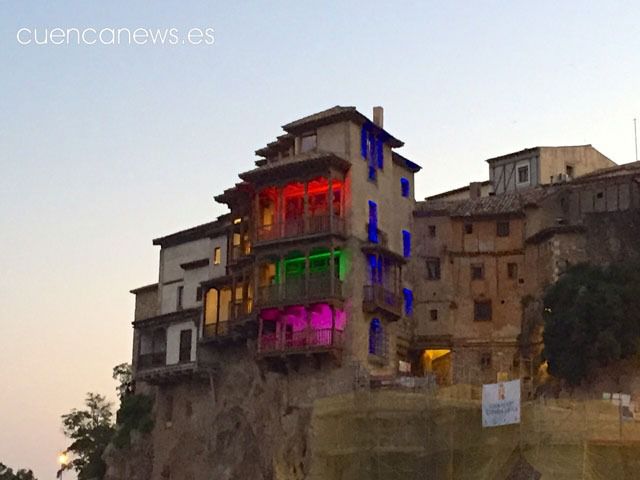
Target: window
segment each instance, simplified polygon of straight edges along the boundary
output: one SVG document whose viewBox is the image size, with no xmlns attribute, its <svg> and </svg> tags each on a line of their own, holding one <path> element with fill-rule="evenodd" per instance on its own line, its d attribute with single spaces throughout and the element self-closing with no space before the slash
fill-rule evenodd
<svg viewBox="0 0 640 480">
<path fill-rule="evenodd" d="M 368 171 L 368 179 L 372 181 L 376 181 L 377 177 L 377 171 L 375 167 L 373 166 L 369 166 Z"/>
<path fill-rule="evenodd" d="M 196 300 L 197 302 L 202 301 L 203 294 L 202 293 L 202 287 L 197 287 L 196 292 Z"/>
<path fill-rule="evenodd" d="M 509 263 L 507 264 L 508 278 L 511 279 L 516 279 L 518 275 L 518 267 L 517 263 Z"/>
<path fill-rule="evenodd" d="M 405 315 L 410 317 L 413 313 L 413 294 L 412 290 L 407 288 L 403 288 L 404 304 Z"/>
<path fill-rule="evenodd" d="M 403 248 L 403 255 L 406 259 L 407 258 L 411 256 L 411 234 L 410 232 L 406 230 L 402 230 Z"/>
<path fill-rule="evenodd" d="M 184 286 L 178 286 L 177 289 L 177 302 L 176 306 L 177 310 L 181 310 L 183 307 L 183 300 Z"/>
<path fill-rule="evenodd" d="M 400 179 L 401 185 L 401 193 L 403 197 L 409 197 L 410 189 L 409 179 L 403 177 Z"/>
<path fill-rule="evenodd" d="M 491 300 L 487 301 L 483 300 L 484 301 L 474 301 L 474 321 L 491 321 L 492 317 L 492 309 Z"/>
<path fill-rule="evenodd" d="M 484 265 L 482 264 L 472 264 L 471 267 L 471 276 L 472 280 L 479 280 L 484 279 Z"/>
<path fill-rule="evenodd" d="M 374 243 L 378 243 L 378 237 L 377 214 L 377 205 L 374 201 L 369 201 L 369 213 L 368 234 L 368 238 L 370 242 Z"/>
<path fill-rule="evenodd" d="M 437 233 L 436 226 L 434 225 L 429 225 L 428 228 L 428 236 L 431 238 L 435 238 L 436 236 L 436 231 Z"/>
<path fill-rule="evenodd" d="M 472 234 L 473 232 L 473 224 L 469 223 L 468 223 L 464 225 L 465 234 Z"/>
<path fill-rule="evenodd" d="M 510 232 L 510 223 L 507 221 L 503 221 L 501 222 L 497 222 L 497 236 L 500 237 L 504 237 L 509 236 Z"/>
<path fill-rule="evenodd" d="M 301 153 L 309 152 L 315 149 L 317 145 L 317 136 L 315 132 L 308 134 L 302 136 L 300 149 Z"/>
<path fill-rule="evenodd" d="M 440 258 L 436 257 L 430 257 L 426 259 L 427 280 L 439 280 L 441 276 L 440 265 Z"/>
<path fill-rule="evenodd" d="M 433 321 L 437 321 L 438 319 L 438 310 L 436 309 L 431 309 L 429 313 L 430 313 L 430 320 Z"/>
<path fill-rule="evenodd" d="M 482 354 L 480 360 L 480 364 L 483 369 L 487 369 L 491 367 L 492 361 L 492 357 L 491 353 L 487 352 L 483 353 Z"/>
<path fill-rule="evenodd" d="M 369 336 L 369 354 L 379 357 L 386 358 L 387 351 L 386 336 L 382 324 L 378 318 L 373 318 L 370 323 Z"/>
<path fill-rule="evenodd" d="M 191 362 L 192 333 L 192 329 L 180 330 L 179 358 L 179 362 Z"/>
<path fill-rule="evenodd" d="M 566 174 L 569 179 L 572 179 L 574 176 L 574 169 L 573 165 L 566 165 L 565 168 Z"/>
<path fill-rule="evenodd" d="M 214 259 L 214 265 L 220 265 L 221 261 L 221 248 L 219 247 L 215 247 L 214 250 L 213 261 Z"/>
<path fill-rule="evenodd" d="M 517 176 L 518 184 L 528 184 L 529 182 L 529 166 L 527 165 L 517 166 Z"/>
</svg>

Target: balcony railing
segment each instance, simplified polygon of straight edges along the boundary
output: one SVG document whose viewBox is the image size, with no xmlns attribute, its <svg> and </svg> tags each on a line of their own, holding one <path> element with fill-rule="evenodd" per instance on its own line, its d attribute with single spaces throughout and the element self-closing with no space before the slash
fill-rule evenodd
<svg viewBox="0 0 640 480">
<path fill-rule="evenodd" d="M 257 242 L 266 242 L 281 239 L 298 237 L 308 235 L 314 235 L 327 233 L 344 234 L 344 219 L 338 215 L 334 215 L 332 223 L 329 215 L 317 215 L 313 216 L 309 216 L 307 222 L 302 218 L 291 219 L 268 225 L 257 226 Z"/>
<path fill-rule="evenodd" d="M 331 329 L 314 329 L 310 328 L 305 330 L 294 332 L 289 332 L 277 334 L 273 333 L 266 333 L 261 336 L 259 346 L 261 353 L 291 353 L 338 348 L 342 348 L 342 331 Z"/>
<path fill-rule="evenodd" d="M 161 367 L 165 365 L 166 361 L 166 352 L 157 352 L 153 353 L 140 354 L 138 357 L 138 364 L 137 366 L 139 370 Z"/>
<path fill-rule="evenodd" d="M 334 278 L 332 290 L 331 278 L 329 273 L 321 274 L 309 274 L 308 282 L 304 277 L 287 279 L 285 283 L 281 285 L 276 284 L 259 287 L 258 294 L 258 301 L 261 306 L 289 303 L 302 303 L 317 300 L 325 299 L 328 297 L 342 297 L 342 283 L 338 278 Z"/>
<path fill-rule="evenodd" d="M 369 310 L 383 309 L 396 316 L 401 316 L 402 312 L 402 301 L 400 295 L 392 291 L 387 289 L 382 285 L 366 285 L 363 292 L 365 308 Z"/>
<path fill-rule="evenodd" d="M 203 336 L 208 338 L 220 336 L 225 336 L 229 334 L 231 329 L 235 324 L 248 317 L 253 312 L 253 303 L 251 299 L 239 300 L 229 302 L 228 315 L 226 319 L 213 323 L 205 324 L 203 330 Z"/>
<path fill-rule="evenodd" d="M 232 245 L 231 250 L 231 254 L 229 260 L 231 262 L 236 262 L 241 259 L 245 258 L 251 254 L 251 245 L 247 243 L 243 245 Z"/>
</svg>

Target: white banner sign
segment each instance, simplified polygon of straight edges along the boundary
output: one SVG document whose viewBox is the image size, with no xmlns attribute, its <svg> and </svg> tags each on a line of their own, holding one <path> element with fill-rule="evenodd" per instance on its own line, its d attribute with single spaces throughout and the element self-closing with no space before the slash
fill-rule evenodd
<svg viewBox="0 0 640 480">
<path fill-rule="evenodd" d="M 492 427 L 504 425 L 520 423 L 520 380 L 496 383 L 483 385 L 482 398 L 482 421 L 483 427 Z"/>
</svg>

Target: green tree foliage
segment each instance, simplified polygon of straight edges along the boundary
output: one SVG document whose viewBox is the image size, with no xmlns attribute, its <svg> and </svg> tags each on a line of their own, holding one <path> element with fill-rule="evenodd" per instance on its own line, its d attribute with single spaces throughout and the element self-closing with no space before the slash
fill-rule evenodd
<svg viewBox="0 0 640 480">
<path fill-rule="evenodd" d="M 80 410 L 74 409 L 68 414 L 62 416 L 64 434 L 73 441 L 66 451 L 71 454 L 73 460 L 63 469 L 73 469 L 77 472 L 79 480 L 102 479 L 107 468 L 102 458 L 102 454 L 113 436 L 114 430 L 112 418 L 111 404 L 101 395 L 88 392 L 85 402 L 85 408 Z"/>
<path fill-rule="evenodd" d="M 113 377 L 118 383 L 117 391 L 120 401 L 120 407 L 116 416 L 116 432 L 113 439 L 114 445 L 119 448 L 123 448 L 129 446 L 130 442 L 130 435 L 132 430 L 136 430 L 143 433 L 149 433 L 153 427 L 153 421 L 151 415 L 153 404 L 153 399 L 147 395 L 139 394 L 134 394 L 132 370 L 130 364 L 124 363 L 113 368 Z"/>
<path fill-rule="evenodd" d="M 127 363 L 123 363 L 114 367 L 112 375 L 113 379 L 117 381 L 118 385 L 116 389 L 121 402 L 127 395 L 133 394 L 133 377 L 131 365 Z"/>
<path fill-rule="evenodd" d="M 0 462 L 0 480 L 37 480 L 32 471 L 28 470 L 21 469 L 15 472 L 10 468 Z"/>
<path fill-rule="evenodd" d="M 581 264 L 571 268 L 553 285 L 547 290 L 544 300 L 544 353 L 550 373 L 575 385 L 588 378 L 594 368 L 606 366 L 615 361 L 631 357 L 637 353 L 640 345 L 640 269 L 638 265 L 616 265 L 605 268 L 586 264 Z"/>
</svg>

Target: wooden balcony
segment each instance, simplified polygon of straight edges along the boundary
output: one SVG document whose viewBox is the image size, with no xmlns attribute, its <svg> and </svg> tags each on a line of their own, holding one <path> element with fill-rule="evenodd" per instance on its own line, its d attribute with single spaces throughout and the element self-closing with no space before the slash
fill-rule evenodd
<svg viewBox="0 0 640 480">
<path fill-rule="evenodd" d="M 344 236 L 345 232 L 345 223 L 344 218 L 336 215 L 331 219 L 329 215 L 320 215 L 318 216 L 310 216 L 306 220 L 302 217 L 268 225 L 258 226 L 256 232 L 256 244 L 263 244 L 280 240 L 323 235 L 332 234 Z"/>
<path fill-rule="evenodd" d="M 214 323 L 204 324 L 203 329 L 203 336 L 201 340 L 204 343 L 231 343 L 249 338 L 255 338 L 257 330 L 256 325 L 256 320 L 253 314 L 253 302 L 250 300 L 239 300 L 229 302 L 227 319 L 221 320 Z"/>
<path fill-rule="evenodd" d="M 335 329 L 315 329 L 310 328 L 296 332 L 263 333 L 258 342 L 258 351 L 261 356 L 279 356 L 293 354 L 305 354 L 341 351 L 343 343 L 343 332 Z"/>
<path fill-rule="evenodd" d="M 192 378 L 198 374 L 197 368 L 195 362 L 182 362 L 174 364 L 166 364 L 166 352 L 155 352 L 157 353 L 139 354 L 134 379 L 155 385 L 174 383 L 179 382 L 187 378 Z"/>
<path fill-rule="evenodd" d="M 321 274 L 310 274 L 308 280 L 304 278 L 289 279 L 283 284 L 278 284 L 259 287 L 258 292 L 258 305 L 263 308 L 265 307 L 298 304 L 305 304 L 334 299 L 343 299 L 343 293 L 342 282 L 337 278 L 333 278 L 333 286 L 329 272 Z"/>
<path fill-rule="evenodd" d="M 390 314 L 392 319 L 399 319 L 402 315 L 402 300 L 399 294 L 387 289 L 382 285 L 365 285 L 363 292 L 363 307 L 364 311 L 372 313 L 381 311 Z"/>
</svg>

